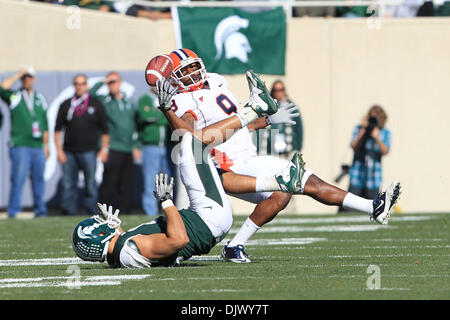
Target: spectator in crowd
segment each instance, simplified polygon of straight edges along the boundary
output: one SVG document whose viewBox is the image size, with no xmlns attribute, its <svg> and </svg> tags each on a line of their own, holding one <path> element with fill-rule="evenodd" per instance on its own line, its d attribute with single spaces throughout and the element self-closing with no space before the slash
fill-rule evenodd
<svg viewBox="0 0 450 320">
<path fill-rule="evenodd" d="M 446 1 L 444 1 L 441 5 L 437 5 L 435 9 L 434 10 L 434 16 L 450 16 L 450 1 L 448 0 Z"/>
<path fill-rule="evenodd" d="M 433 1 L 429 0 L 427 0 L 423 2 L 423 3 L 419 8 L 417 14 L 417 16 L 434 16 L 435 14 L 434 5 Z"/>
<path fill-rule="evenodd" d="M 22 209 L 21 203 L 23 187 L 28 176 L 31 176 L 34 204 L 33 210 L 36 217 L 43 217 L 47 215 L 47 210 L 44 198 L 45 183 L 44 179 L 45 161 L 49 154 L 48 141 L 47 103 L 43 95 L 34 90 L 35 72 L 32 67 L 28 67 L 9 77 L 2 81 L 0 88 L 0 98 L 9 105 L 11 120 L 11 135 L 10 148 L 11 170 L 11 184 L 9 200 L 7 211 L 9 217 L 14 218 Z M 11 90 L 13 84 L 20 79 L 21 81 L 21 86 L 19 90 Z"/>
<path fill-rule="evenodd" d="M 155 7 L 139 5 L 132 5 L 127 9 L 126 14 L 131 16 L 142 17 L 150 19 L 156 21 L 154 20 L 163 19 L 169 19 L 172 17 L 170 7 Z M 161 1 L 165 1 L 163 0 L 148 0 L 151 1 L 157 2 Z"/>
<path fill-rule="evenodd" d="M 327 18 L 336 16 L 335 15 L 336 11 L 335 7 L 294 7 L 293 14 L 296 17 L 327 17 Z M 304 0 L 296 0 L 299 1 L 306 1 Z"/>
<path fill-rule="evenodd" d="M 366 17 L 372 14 L 373 14 L 373 9 L 368 10 L 368 6 L 354 6 L 346 7 L 348 6 L 343 6 L 341 7 L 336 7 L 336 16 L 340 17 L 349 18 L 359 18 Z"/>
<path fill-rule="evenodd" d="M 150 216 L 158 214 L 159 211 L 158 202 L 153 195 L 155 183 L 155 176 L 161 172 L 167 173 L 173 175 L 171 171 L 169 162 L 171 159 L 168 146 L 170 137 L 170 129 L 167 121 L 165 117 L 156 107 L 158 102 L 156 95 L 151 91 L 139 98 L 139 104 L 137 116 L 137 120 L 140 139 L 142 143 L 143 163 L 144 191 L 142 199 L 142 205 L 145 213 Z"/>
<path fill-rule="evenodd" d="M 104 165 L 103 178 L 99 191 L 99 202 L 110 204 L 118 208 L 123 212 L 130 213 L 132 205 L 133 169 L 133 161 L 137 161 L 141 156 L 138 144 L 138 135 L 135 121 L 136 111 L 135 105 L 129 100 L 121 90 L 122 80 L 118 72 L 113 71 L 107 74 L 104 81 L 96 84 L 91 88 L 90 93 L 100 99 L 104 106 L 109 119 L 108 126 L 109 138 L 110 136 L 108 159 Z M 107 85 L 109 92 L 107 95 L 98 95 L 97 92 L 103 84 Z"/>
<path fill-rule="evenodd" d="M 107 12 L 114 12 L 113 2 L 109 1 L 97 0 L 64 0 L 62 5 L 73 6 L 77 6 L 81 8 L 84 8 L 97 10 Z"/>
<path fill-rule="evenodd" d="M 253 6 L 249 7 L 238 7 L 238 9 L 248 12 L 253 13 L 257 13 L 265 11 L 271 10 L 275 7 L 269 6 L 262 6 L 260 7 Z M 247 1 L 245 0 L 231 0 L 234 1 Z M 257 1 L 266 1 L 264 0 L 254 0 Z"/>
<path fill-rule="evenodd" d="M 388 117 L 382 107 L 378 105 L 374 105 L 369 110 L 367 114 L 363 119 L 362 123 L 354 128 L 351 146 L 354 151 L 354 155 L 353 162 L 350 168 L 350 182 L 349 191 L 359 196 L 369 198 L 375 198 L 380 190 L 382 181 L 382 173 L 381 158 L 388 154 L 391 144 L 391 133 L 385 126 Z"/>
<path fill-rule="evenodd" d="M 294 152 L 301 152 L 303 141 L 303 127 L 299 109 L 289 98 L 287 94 L 284 82 L 280 80 L 276 80 L 273 84 L 271 90 L 271 96 L 279 102 L 281 112 L 283 109 L 290 110 L 295 110 L 298 114 L 295 118 L 295 123 L 291 125 L 287 124 L 272 125 L 267 128 L 258 130 L 257 138 L 258 155 L 278 155 L 289 160 Z"/>
<path fill-rule="evenodd" d="M 78 176 L 80 169 L 83 173 L 85 185 L 86 203 L 87 214 L 91 214 L 97 211 L 97 200 L 98 193 L 95 179 L 96 163 L 97 159 L 105 163 L 108 158 L 109 137 L 107 124 L 108 120 L 104 107 L 100 100 L 90 95 L 88 90 L 87 79 L 86 75 L 78 74 L 73 79 L 73 84 L 75 88 L 75 96 L 64 101 L 60 106 L 57 117 L 55 127 L 55 141 L 58 161 L 63 165 L 61 208 L 64 214 L 71 215 L 76 215 L 78 212 L 78 201 L 77 197 L 78 189 Z M 62 142 L 62 131 L 64 128 L 64 142 Z M 99 151 L 99 139 L 101 143 L 101 147 Z"/>
<path fill-rule="evenodd" d="M 416 17 L 419 9 L 423 3 L 423 0 L 403 0 L 403 3 L 397 6 L 390 6 L 386 7 L 386 16 L 389 17 L 400 17 L 405 18 L 412 17 Z"/>
</svg>

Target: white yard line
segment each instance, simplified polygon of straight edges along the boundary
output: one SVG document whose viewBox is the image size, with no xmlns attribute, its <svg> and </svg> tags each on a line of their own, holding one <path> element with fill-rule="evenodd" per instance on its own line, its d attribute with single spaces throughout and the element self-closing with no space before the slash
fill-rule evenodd
<svg viewBox="0 0 450 320">
<path fill-rule="evenodd" d="M 305 224 L 336 223 L 346 223 L 365 222 L 369 222 L 369 217 L 362 215 L 360 216 L 347 216 L 341 217 L 337 216 L 329 217 L 305 218 L 277 218 L 271 221 L 268 225 L 285 224 L 290 224 L 288 225 L 297 224 Z M 399 222 L 422 221 L 430 220 L 440 218 L 436 216 L 429 215 L 427 216 L 392 216 L 391 221 Z"/>
<path fill-rule="evenodd" d="M 270 239 L 263 239 L 251 240 L 247 241 L 246 246 L 265 246 L 270 245 L 268 246 L 285 245 L 299 245 L 310 244 L 323 241 L 327 241 L 327 238 L 321 238 L 307 237 L 305 238 L 292 238 Z M 230 239 L 224 239 L 218 244 L 216 245 L 220 246 L 224 246 Z"/>
<path fill-rule="evenodd" d="M 358 232 L 375 231 L 381 229 L 390 229 L 395 227 L 387 225 L 371 224 L 373 225 L 357 225 L 335 226 L 327 226 L 305 227 L 300 226 L 270 227 L 271 226 L 261 228 L 257 233 L 269 233 L 300 232 Z M 232 228 L 229 233 L 234 234 L 238 232 L 240 228 Z"/>
<path fill-rule="evenodd" d="M 369 241 L 378 242 L 418 242 L 433 241 L 431 242 L 449 241 L 448 239 L 432 238 L 427 238 L 423 239 L 419 238 L 401 238 L 397 239 L 387 238 L 384 238 L 380 239 L 341 239 L 329 240 L 331 243 L 331 241 L 338 242 L 364 242 L 364 243 Z"/>
<path fill-rule="evenodd" d="M 416 245 L 414 246 L 364 246 L 361 248 L 368 249 L 407 249 L 416 248 L 431 249 L 450 248 L 450 245 Z"/>
<path fill-rule="evenodd" d="M 384 254 L 364 255 L 358 255 L 354 254 L 356 255 L 345 255 L 327 256 L 330 258 L 369 258 L 380 257 L 384 258 L 399 257 L 427 257 L 446 256 L 450 256 L 450 254 Z"/>
<path fill-rule="evenodd" d="M 56 265 L 67 265 L 90 264 L 95 264 L 95 262 L 84 261 L 78 258 L 66 257 L 68 258 L 53 258 L 31 259 L 20 259 L 4 260 L 0 260 L 0 266 L 35 266 Z"/>
<path fill-rule="evenodd" d="M 51 282 L 41 283 L 37 282 L 35 283 L 31 282 L 29 283 L 15 283 L 5 284 L 0 285 L 0 288 L 25 288 L 48 287 L 65 287 L 69 288 L 69 285 L 65 282 Z M 91 281 L 86 282 L 81 281 L 76 285 L 81 287 L 86 286 L 98 286 L 115 285 L 119 285 L 122 283 L 119 281 L 112 281 L 90 282 Z"/>
<path fill-rule="evenodd" d="M 35 278 L 14 278 L 0 279 L 0 288 L 19 288 L 52 287 L 65 287 L 69 288 L 72 286 L 73 288 L 77 287 L 88 286 L 116 285 L 120 285 L 122 281 L 135 280 L 141 280 L 151 276 L 149 275 L 112 275 L 110 276 L 96 276 L 80 277 L 78 280 L 72 276 L 39 277 Z"/>
</svg>

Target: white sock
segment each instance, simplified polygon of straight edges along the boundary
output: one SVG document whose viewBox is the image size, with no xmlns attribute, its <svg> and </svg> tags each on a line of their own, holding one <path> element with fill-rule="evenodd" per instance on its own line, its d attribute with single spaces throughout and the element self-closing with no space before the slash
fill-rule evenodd
<svg viewBox="0 0 450 320">
<path fill-rule="evenodd" d="M 276 177 L 257 177 L 256 180 L 256 188 L 255 192 L 259 192 L 276 191 L 281 191 L 281 189 L 278 183 L 275 178 Z"/>
<path fill-rule="evenodd" d="M 259 116 L 251 107 L 247 107 L 247 106 L 243 108 L 236 114 L 241 122 L 242 126 L 243 127 L 247 126 L 250 123 L 254 121 L 259 118 Z"/>
<path fill-rule="evenodd" d="M 343 201 L 343 207 L 350 209 L 364 212 L 370 215 L 373 211 L 373 201 L 371 200 L 360 197 L 348 192 Z"/>
<path fill-rule="evenodd" d="M 247 240 L 261 228 L 255 224 L 250 218 L 247 218 L 246 220 L 238 232 L 233 239 L 229 242 L 228 246 L 232 247 L 240 244 L 244 246 L 247 241 L 249 241 Z"/>
</svg>

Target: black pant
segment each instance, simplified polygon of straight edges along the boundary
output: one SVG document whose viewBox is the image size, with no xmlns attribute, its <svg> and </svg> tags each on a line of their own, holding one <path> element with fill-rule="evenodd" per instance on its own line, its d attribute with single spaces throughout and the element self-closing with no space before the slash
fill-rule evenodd
<svg viewBox="0 0 450 320">
<path fill-rule="evenodd" d="M 99 192 L 99 203 L 105 203 L 114 207 L 120 209 L 121 213 L 130 213 L 131 209 L 133 174 L 133 160 L 132 155 L 133 154 L 111 150 L 110 149 L 107 162 L 104 165 L 103 180 Z"/>
</svg>

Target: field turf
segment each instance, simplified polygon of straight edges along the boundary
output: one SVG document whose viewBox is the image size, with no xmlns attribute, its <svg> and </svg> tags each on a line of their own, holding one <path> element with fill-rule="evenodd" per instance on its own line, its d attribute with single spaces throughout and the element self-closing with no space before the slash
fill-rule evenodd
<svg viewBox="0 0 450 320">
<path fill-rule="evenodd" d="M 265 226 L 251 239 L 246 248 L 253 263 L 244 265 L 226 263 L 220 260 L 220 252 L 225 241 L 214 247 L 207 256 L 195 257 L 176 268 L 128 269 L 109 269 L 106 264 L 83 262 L 76 257 L 71 247 L 71 234 L 76 223 L 84 217 L 54 217 L 26 220 L 10 219 L 0 221 L 0 300 L 20 299 L 65 300 L 117 299 L 186 300 L 225 300 L 382 299 L 450 299 L 450 214 L 394 214 L 388 227 L 370 221 L 366 215 L 348 213 L 344 215 L 326 215 L 304 216 L 282 214 Z M 124 230 L 150 220 L 145 215 L 122 216 Z M 230 239 L 237 231 L 245 217 L 236 217 L 232 229 L 225 240 Z"/>
</svg>

